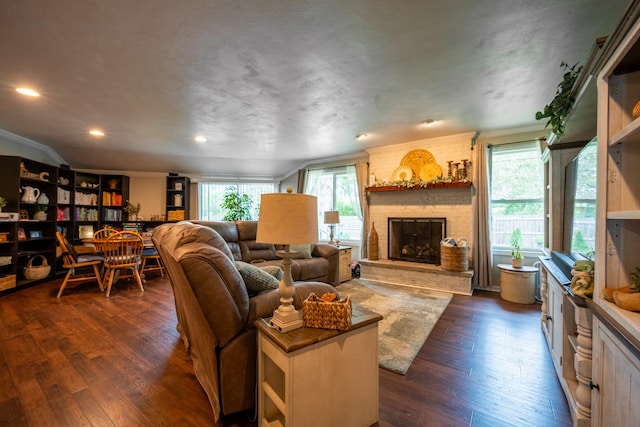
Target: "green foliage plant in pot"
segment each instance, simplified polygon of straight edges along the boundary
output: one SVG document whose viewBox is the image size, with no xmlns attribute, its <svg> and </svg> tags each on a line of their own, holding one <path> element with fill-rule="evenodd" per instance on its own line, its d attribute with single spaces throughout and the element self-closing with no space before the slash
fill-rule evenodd
<svg viewBox="0 0 640 427">
<path fill-rule="evenodd" d="M 577 63 L 570 67 L 567 63 L 562 62 L 561 66 L 565 71 L 562 81 L 558 84 L 555 96 L 549 104 L 545 105 L 542 111 L 536 112 L 535 119 L 540 120 L 548 118 L 545 128 L 551 127 L 551 130 L 555 133 L 558 138 L 562 137 L 565 131 L 565 121 L 575 102 L 572 92 L 575 83 L 583 67 Z"/>
<path fill-rule="evenodd" d="M 226 221 L 245 220 L 252 220 L 251 209 L 252 211 L 253 201 L 249 195 L 245 194 L 239 194 L 234 187 L 228 187 L 225 191 L 224 197 L 220 207 L 226 211 L 223 219 Z"/>
<path fill-rule="evenodd" d="M 45 205 L 36 205 L 35 207 L 35 211 L 33 215 L 33 220 L 46 221 L 47 219 L 47 206 Z"/>
<path fill-rule="evenodd" d="M 127 212 L 129 221 L 133 221 L 137 220 L 137 216 L 140 211 L 141 207 L 141 206 L 139 202 L 135 205 L 128 201 L 127 201 L 124 208 L 125 212 Z"/>
<path fill-rule="evenodd" d="M 512 262 L 512 266 L 515 268 L 522 268 L 523 264 L 524 255 L 522 253 L 519 245 L 514 245 L 513 249 L 511 250 Z"/>
<path fill-rule="evenodd" d="M 0 212 L 3 210 L 1 209 L 7 205 L 7 203 L 6 199 L 3 198 L 5 197 L 0 196 Z"/>
<path fill-rule="evenodd" d="M 516 228 L 512 233 L 510 238 L 510 242 L 512 246 L 511 254 L 512 258 L 512 266 L 515 268 L 522 268 L 524 256 L 521 251 L 522 239 L 520 228 Z"/>
</svg>

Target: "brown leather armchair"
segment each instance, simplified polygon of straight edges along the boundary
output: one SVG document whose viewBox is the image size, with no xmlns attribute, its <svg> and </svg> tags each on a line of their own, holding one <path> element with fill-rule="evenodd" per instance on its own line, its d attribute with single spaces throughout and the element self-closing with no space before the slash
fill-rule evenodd
<svg viewBox="0 0 640 427">
<path fill-rule="evenodd" d="M 255 407 L 257 343 L 254 322 L 259 318 L 270 317 L 279 304 L 279 296 L 277 290 L 263 292 L 253 297 L 249 296 L 242 278 L 236 267 L 233 255 L 224 239 L 210 227 L 184 222 L 172 224 L 163 224 L 155 229 L 152 238 L 171 280 L 175 299 L 179 330 L 191 356 L 195 374 L 207 394 L 217 421 L 221 414 L 228 414 Z M 303 300 L 312 292 L 320 295 L 326 292 L 337 292 L 330 284 L 316 283 L 295 283 L 294 306 L 301 308 Z"/>
</svg>

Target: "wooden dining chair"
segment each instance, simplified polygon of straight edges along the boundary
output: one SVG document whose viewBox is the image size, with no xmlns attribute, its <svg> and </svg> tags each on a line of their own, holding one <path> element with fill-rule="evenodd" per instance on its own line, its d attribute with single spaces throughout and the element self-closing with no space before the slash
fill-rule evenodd
<svg viewBox="0 0 640 427">
<path fill-rule="evenodd" d="M 101 229 L 96 231 L 93 235 L 93 239 L 96 240 L 102 239 L 106 239 L 111 235 L 117 232 L 118 231 L 112 228 L 103 228 Z"/>
<path fill-rule="evenodd" d="M 145 278 L 146 273 L 151 272 L 159 272 L 162 277 L 164 277 L 164 267 L 161 260 L 157 250 L 154 246 L 147 246 L 143 249 L 142 258 L 141 268 L 140 270 L 143 278 Z"/>
<path fill-rule="evenodd" d="M 56 232 L 58 243 L 62 253 L 63 261 L 63 267 L 69 269 L 58 291 L 57 298 L 60 298 L 64 289 L 69 282 L 73 282 L 97 280 L 101 293 L 104 290 L 101 275 L 101 268 L 105 257 L 93 254 L 83 255 L 78 255 L 73 247 L 62 233 Z"/>
<path fill-rule="evenodd" d="M 133 277 L 141 291 L 145 291 L 140 274 L 140 269 L 144 244 L 143 239 L 140 235 L 132 231 L 123 231 L 111 234 L 107 239 L 103 246 L 103 250 L 105 259 L 105 272 L 104 277 L 107 284 L 106 297 L 109 297 L 112 286 L 117 272 L 119 274 L 118 278 Z"/>
</svg>

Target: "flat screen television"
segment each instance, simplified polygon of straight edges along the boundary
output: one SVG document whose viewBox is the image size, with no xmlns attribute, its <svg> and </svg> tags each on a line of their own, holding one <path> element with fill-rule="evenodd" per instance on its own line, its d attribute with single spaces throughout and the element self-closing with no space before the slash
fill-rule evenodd
<svg viewBox="0 0 640 427">
<path fill-rule="evenodd" d="M 565 197 L 563 247 L 563 252 L 570 255 L 575 259 L 579 257 L 591 258 L 595 249 L 596 219 L 597 155 L 597 143 L 595 139 L 586 144 L 565 169 Z"/>
</svg>

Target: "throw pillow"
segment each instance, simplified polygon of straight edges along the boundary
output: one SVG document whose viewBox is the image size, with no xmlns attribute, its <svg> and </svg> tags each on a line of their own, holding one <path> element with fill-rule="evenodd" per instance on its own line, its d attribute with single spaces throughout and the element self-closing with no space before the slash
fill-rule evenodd
<svg viewBox="0 0 640 427">
<path fill-rule="evenodd" d="M 265 271 L 273 276 L 280 281 L 281 280 L 283 276 L 283 272 L 281 267 L 274 265 L 267 265 L 269 266 L 265 266 L 259 267 L 259 268 Z"/>
<path fill-rule="evenodd" d="M 312 258 L 311 253 L 311 245 L 307 244 L 303 244 L 299 245 L 290 245 L 290 250 L 300 252 L 294 258 L 300 259 L 305 258 L 309 259 Z"/>
<path fill-rule="evenodd" d="M 279 279 L 278 279 L 268 272 L 260 268 L 248 263 L 240 261 L 236 261 L 235 263 L 249 293 L 254 295 L 266 290 L 277 289 L 279 285 Z"/>
</svg>

